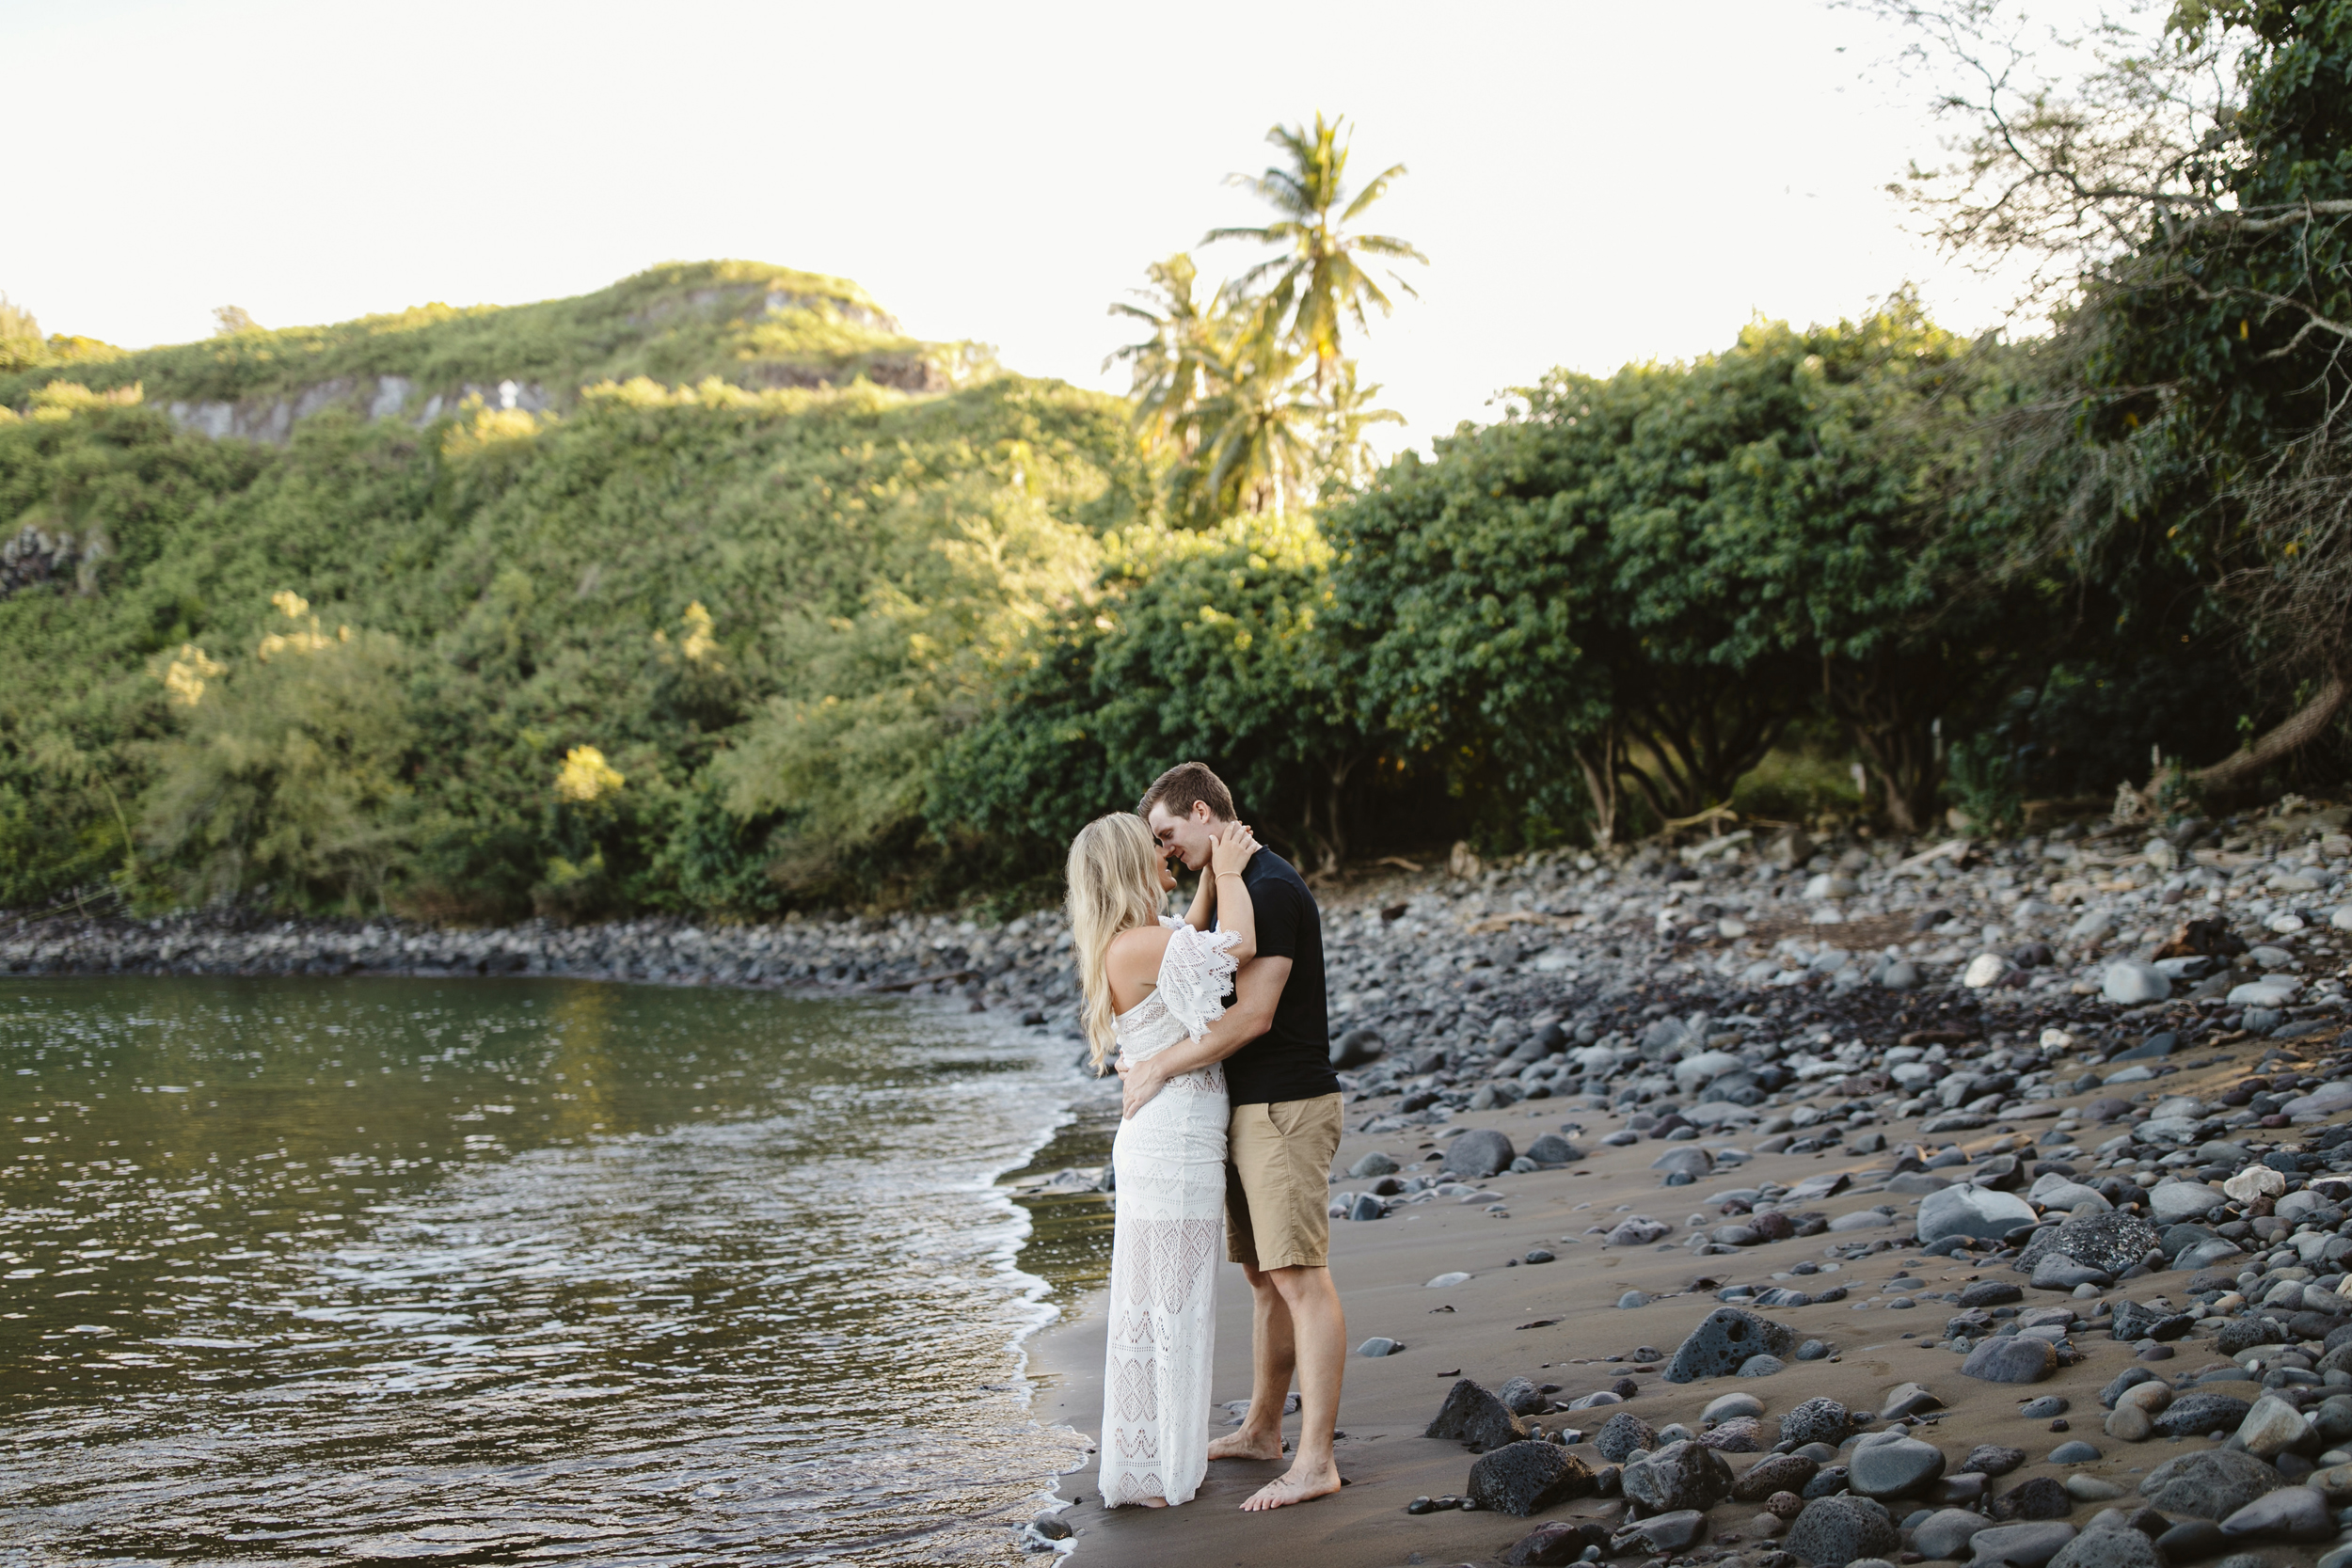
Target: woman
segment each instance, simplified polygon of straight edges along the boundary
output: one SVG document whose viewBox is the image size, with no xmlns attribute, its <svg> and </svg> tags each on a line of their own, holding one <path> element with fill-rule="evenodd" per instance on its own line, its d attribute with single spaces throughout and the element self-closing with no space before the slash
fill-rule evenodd
<svg viewBox="0 0 2352 1568">
<path fill-rule="evenodd" d="M 1174 1077 L 1137 1115 L 1122 1122 L 1114 1148 L 1116 1213 L 1100 1483 L 1106 1506 L 1180 1504 L 1193 1498 L 1205 1473 L 1214 1318 L 1214 1272 L 1223 1227 L 1228 1102 L 1221 1066 Z M 1229 826 L 1213 849 L 1211 869 L 1185 922 L 1159 917 L 1163 896 L 1176 882 L 1149 830 L 1133 814 L 1120 813 L 1091 822 L 1073 841 L 1068 859 L 1068 908 L 1086 1003 L 1085 1021 L 1093 1061 L 1099 1072 L 1115 1044 L 1129 1064 L 1187 1038 L 1199 1039 L 1220 1015 L 1231 978 L 1255 953 L 1255 917 L 1241 874 L 1258 847 L 1246 825 Z M 1212 910 L 1220 928 L 1206 930 Z"/>
</svg>

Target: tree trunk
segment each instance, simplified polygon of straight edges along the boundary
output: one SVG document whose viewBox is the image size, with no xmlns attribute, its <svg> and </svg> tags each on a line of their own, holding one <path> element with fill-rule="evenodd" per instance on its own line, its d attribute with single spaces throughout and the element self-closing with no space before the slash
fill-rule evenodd
<svg viewBox="0 0 2352 1568">
<path fill-rule="evenodd" d="M 1934 748 L 1932 724 L 1945 701 L 1944 686 L 1930 672 L 1907 667 L 1904 661 L 1881 658 L 1868 663 L 1823 658 L 1822 693 L 1880 786 L 1888 823 L 1901 833 L 1915 834 L 1931 825 L 1943 769 Z"/>
<path fill-rule="evenodd" d="M 1606 848 L 1613 843 L 1619 802 L 1618 776 L 1622 764 L 1622 743 L 1617 725 L 1613 721 L 1604 725 L 1597 740 L 1579 743 L 1573 751 L 1585 781 L 1594 814 L 1594 842 L 1596 848 Z"/>
<path fill-rule="evenodd" d="M 2196 784 L 2206 790 L 2223 792 L 2249 784 L 2271 765 L 2286 757 L 2325 731 L 2352 696 L 2352 686 L 2344 673 L 2334 673 L 2304 705 L 2246 749 L 2190 776 Z"/>
</svg>

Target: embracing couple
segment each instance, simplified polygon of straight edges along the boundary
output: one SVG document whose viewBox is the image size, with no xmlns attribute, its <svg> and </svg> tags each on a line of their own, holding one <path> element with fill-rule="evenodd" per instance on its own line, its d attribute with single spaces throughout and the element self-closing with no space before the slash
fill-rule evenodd
<svg viewBox="0 0 2352 1568">
<path fill-rule="evenodd" d="M 1100 1483 L 1106 1506 L 1182 1504 L 1195 1497 L 1211 1459 L 1279 1460 L 1283 1410 L 1295 1372 L 1303 1418 L 1293 1465 L 1241 1505 L 1259 1512 L 1327 1496 L 1342 1486 L 1332 1451 L 1346 1337 L 1343 1314 L 1327 1268 L 1329 1168 L 1342 1131 L 1342 1095 L 1329 1058 L 1320 912 L 1298 872 L 1254 839 L 1222 782 L 1203 764 L 1184 763 L 1161 775 L 1133 813 L 1102 816 L 1077 834 L 1068 859 L 1068 911 L 1084 990 L 1086 1031 L 1097 1069 L 1116 1052 L 1124 1108 L 1114 1153 L 1116 1216 Z M 1208 1441 L 1215 1315 L 1215 1259 L 1220 1231 L 1253 1291 L 1253 1381 L 1248 1412 L 1238 1432 Z M 1159 913 L 1175 882 L 1171 860 L 1201 874 L 1199 893 L 1183 921 Z"/>
</svg>

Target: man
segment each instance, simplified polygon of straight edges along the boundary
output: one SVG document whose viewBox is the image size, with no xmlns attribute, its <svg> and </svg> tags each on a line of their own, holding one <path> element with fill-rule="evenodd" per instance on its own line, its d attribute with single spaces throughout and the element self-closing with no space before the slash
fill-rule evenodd
<svg viewBox="0 0 2352 1568">
<path fill-rule="evenodd" d="M 1333 1443 L 1347 1336 L 1344 1316 L 1327 1269 L 1329 1167 L 1342 1132 L 1342 1095 L 1330 1063 L 1319 910 L 1300 875 L 1281 858 L 1261 847 L 1243 874 L 1256 915 L 1257 956 L 1239 971 L 1224 1014 L 1200 1042 L 1178 1042 L 1124 1073 L 1124 1114 L 1131 1117 L 1172 1077 L 1223 1060 L 1231 1107 L 1228 1174 L 1229 1258 L 1242 1265 L 1253 1293 L 1253 1390 L 1242 1429 L 1213 1443 L 1208 1457 L 1276 1460 L 1281 1456 L 1281 1417 L 1295 1372 L 1300 1389 L 1302 1423 L 1293 1465 L 1241 1505 L 1255 1512 L 1303 1502 L 1340 1490 Z M 1215 836 L 1236 816 L 1227 786 L 1201 763 L 1184 763 L 1155 780 L 1136 808 L 1165 851 L 1197 873 L 1209 863 Z"/>
</svg>

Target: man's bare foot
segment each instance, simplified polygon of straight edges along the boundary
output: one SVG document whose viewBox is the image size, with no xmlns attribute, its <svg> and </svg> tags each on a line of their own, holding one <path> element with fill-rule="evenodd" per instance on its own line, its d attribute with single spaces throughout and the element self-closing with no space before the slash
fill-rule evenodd
<svg viewBox="0 0 2352 1568">
<path fill-rule="evenodd" d="M 1343 1484 L 1334 1465 L 1318 1471 L 1303 1474 L 1295 1468 L 1264 1486 L 1241 1505 L 1242 1511 L 1262 1512 L 1300 1503 L 1338 1492 Z"/>
<path fill-rule="evenodd" d="M 1209 1447 L 1207 1456 L 1210 1460 L 1233 1459 L 1270 1461 L 1281 1458 L 1282 1445 L 1279 1434 L 1262 1439 L 1244 1432 L 1237 1432 L 1215 1439 Z"/>
</svg>

